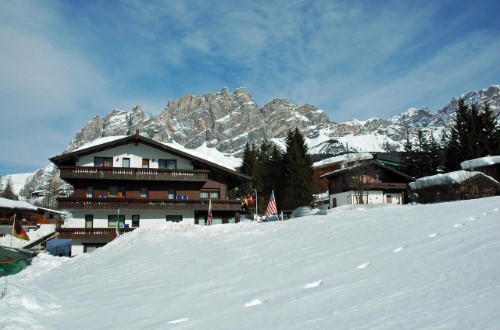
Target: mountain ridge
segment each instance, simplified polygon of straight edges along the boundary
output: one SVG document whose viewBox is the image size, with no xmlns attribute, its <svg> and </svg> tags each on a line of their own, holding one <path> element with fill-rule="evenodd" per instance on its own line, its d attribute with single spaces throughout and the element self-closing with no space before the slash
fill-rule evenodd
<svg viewBox="0 0 500 330">
<path fill-rule="evenodd" d="M 264 140 L 270 140 L 284 148 L 284 140 L 288 131 L 297 128 L 301 131 L 312 154 L 335 154 L 347 151 L 376 152 L 401 151 L 406 140 L 407 128 L 410 128 L 410 138 L 416 136 L 417 128 L 432 133 L 437 137 L 453 123 L 454 108 L 460 98 L 464 98 L 467 105 L 488 101 L 498 120 L 500 113 L 500 85 L 493 85 L 482 90 L 465 93 L 455 97 L 447 105 L 432 114 L 427 107 L 419 109 L 413 108 L 387 119 L 373 118 L 363 121 L 355 119 L 339 123 L 332 121 L 324 111 L 311 104 L 298 105 L 286 98 L 275 98 L 260 108 L 245 87 L 236 88 L 232 93 L 226 86 L 218 92 L 206 93 L 200 96 L 186 94 L 177 100 L 169 100 L 162 112 L 157 115 L 145 113 L 138 104 L 131 111 L 115 109 L 103 117 L 96 116 L 83 126 L 69 144 L 65 152 L 70 152 L 98 138 L 109 136 L 134 134 L 137 129 L 142 135 L 157 141 L 167 143 L 175 142 L 189 149 L 195 149 L 203 145 L 213 148 L 226 155 L 241 158 L 245 144 L 249 141 L 258 145 Z M 41 189 L 47 185 L 57 173 L 57 169 L 50 165 L 43 169 L 38 170 L 26 183 L 23 193 Z"/>
</svg>

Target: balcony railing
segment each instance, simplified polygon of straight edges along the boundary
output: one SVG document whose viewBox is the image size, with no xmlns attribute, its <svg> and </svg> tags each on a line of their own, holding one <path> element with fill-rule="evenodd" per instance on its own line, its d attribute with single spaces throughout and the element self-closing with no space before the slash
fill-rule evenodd
<svg viewBox="0 0 500 330">
<path fill-rule="evenodd" d="M 365 187 L 366 187 L 371 190 L 379 189 L 380 190 L 404 190 L 408 189 L 408 185 L 405 183 L 372 183 L 368 184 L 362 184 L 364 188 Z M 348 190 L 355 190 L 360 188 L 361 184 L 351 183 L 346 184 Z"/>
<path fill-rule="evenodd" d="M 187 181 L 204 182 L 208 180 L 209 170 L 181 170 L 177 169 L 173 170 L 169 169 L 143 168 L 102 167 L 94 167 L 80 166 L 78 167 L 60 167 L 60 178 L 65 179 L 77 178 L 84 179 L 109 179 L 142 180 L 167 181 Z"/>
<path fill-rule="evenodd" d="M 58 198 L 60 208 L 63 209 L 145 209 L 159 209 L 182 210 L 208 210 L 209 202 L 208 200 L 193 199 L 182 200 L 172 199 L 145 199 L 123 198 L 83 198 L 67 197 L 67 198 Z M 215 211 L 239 211 L 241 207 L 241 201 L 237 200 L 212 200 L 212 209 Z"/>
<path fill-rule="evenodd" d="M 116 228 L 60 228 L 56 230 L 59 234 L 58 238 L 65 239 L 80 239 L 90 241 L 109 241 L 114 239 L 116 235 Z M 121 228 L 121 232 L 127 232 L 132 231 L 136 228 Z"/>
</svg>

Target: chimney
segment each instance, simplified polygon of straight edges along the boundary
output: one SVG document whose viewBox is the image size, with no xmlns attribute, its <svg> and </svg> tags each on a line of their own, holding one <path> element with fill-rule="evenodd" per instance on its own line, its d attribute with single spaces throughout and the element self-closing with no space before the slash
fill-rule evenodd
<svg viewBox="0 0 500 330">
<path fill-rule="evenodd" d="M 136 131 L 135 135 L 138 136 L 139 136 L 139 129 L 136 129 Z"/>
</svg>

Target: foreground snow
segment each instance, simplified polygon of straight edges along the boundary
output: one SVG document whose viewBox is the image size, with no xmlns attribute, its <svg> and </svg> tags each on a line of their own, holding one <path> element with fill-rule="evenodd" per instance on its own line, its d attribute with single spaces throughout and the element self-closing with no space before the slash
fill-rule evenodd
<svg viewBox="0 0 500 330">
<path fill-rule="evenodd" d="M 204 227 L 167 225 L 153 229 L 140 229 L 125 235 L 93 253 L 73 258 L 59 258 L 42 255 L 36 258 L 32 266 L 18 274 L 0 279 L 0 327 L 8 329 L 66 329 L 109 328 L 132 329 L 148 328 L 173 329 L 300 329 L 317 328 L 354 329 L 359 328 L 382 329 L 426 328 L 469 329 L 500 328 L 500 197 L 486 199 L 430 205 L 374 206 L 335 209 L 325 216 L 310 216 L 282 222 L 262 223 L 245 223 Z"/>
</svg>

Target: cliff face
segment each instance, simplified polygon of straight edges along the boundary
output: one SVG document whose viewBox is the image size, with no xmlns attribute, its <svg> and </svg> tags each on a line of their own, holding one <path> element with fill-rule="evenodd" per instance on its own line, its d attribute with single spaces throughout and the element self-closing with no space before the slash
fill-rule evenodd
<svg viewBox="0 0 500 330">
<path fill-rule="evenodd" d="M 498 115 L 500 111 L 500 85 L 495 85 L 486 89 L 457 96 L 447 105 L 433 114 L 427 108 L 419 109 L 412 109 L 388 119 L 372 119 L 365 121 L 354 120 L 337 124 L 330 120 L 325 112 L 312 105 L 297 105 L 286 99 L 274 99 L 260 108 L 246 88 L 239 88 L 232 92 L 225 88 L 216 93 L 209 93 L 199 96 L 187 94 L 178 100 L 169 101 L 167 107 L 157 116 L 145 114 L 138 105 L 131 111 L 114 110 L 103 118 L 96 117 L 86 124 L 73 140 L 66 151 L 71 151 L 99 137 L 133 134 L 137 128 L 145 136 L 161 142 L 176 142 L 188 148 L 196 148 L 204 144 L 226 154 L 240 156 L 246 142 L 260 143 L 264 139 L 283 139 L 288 131 L 298 128 L 306 138 L 310 151 L 318 153 L 323 152 L 334 153 L 344 151 L 345 147 L 340 141 L 357 136 L 376 136 L 380 142 L 376 150 L 365 149 L 361 146 L 353 147 L 359 151 L 368 151 L 401 150 L 406 137 L 406 127 L 411 127 L 410 133 L 415 134 L 417 129 L 435 132 L 437 137 L 443 129 L 453 123 L 454 110 L 459 98 L 464 97 L 467 104 L 489 101 L 491 107 Z M 371 144 L 369 148 L 373 149 L 375 145 Z"/>
<path fill-rule="evenodd" d="M 188 148 L 194 149 L 204 144 L 225 154 L 240 157 L 247 141 L 259 145 L 265 139 L 279 143 L 283 141 L 288 131 L 298 128 L 304 136 L 311 153 L 340 153 L 348 149 L 363 152 L 379 152 L 403 149 L 408 126 L 412 135 L 416 135 L 417 129 L 432 131 L 437 138 L 445 128 L 453 123 L 455 108 L 459 99 L 463 97 L 468 105 L 488 101 L 499 118 L 500 111 L 500 85 L 495 85 L 488 88 L 455 97 L 444 107 L 433 114 L 427 108 L 419 109 L 410 109 L 405 112 L 387 119 L 372 119 L 365 121 L 354 120 L 341 123 L 332 122 L 325 112 L 312 105 L 297 105 L 286 99 L 274 99 L 260 108 L 246 88 L 239 88 L 232 92 L 225 88 L 218 92 L 197 96 L 188 94 L 177 100 L 171 100 L 163 111 L 155 116 L 145 113 L 138 105 L 130 111 L 114 110 L 103 118 L 96 116 L 79 131 L 69 145 L 66 151 L 70 152 L 100 137 L 134 134 L 137 129 L 142 135 L 161 142 L 176 142 Z M 49 166 L 45 169 L 37 171 L 27 183 L 24 191 L 43 189 L 54 175 L 55 169 Z"/>
</svg>

